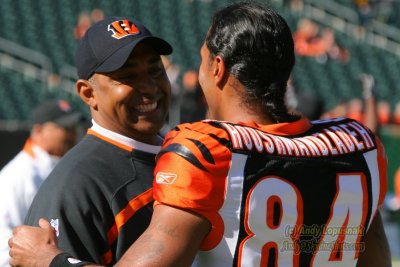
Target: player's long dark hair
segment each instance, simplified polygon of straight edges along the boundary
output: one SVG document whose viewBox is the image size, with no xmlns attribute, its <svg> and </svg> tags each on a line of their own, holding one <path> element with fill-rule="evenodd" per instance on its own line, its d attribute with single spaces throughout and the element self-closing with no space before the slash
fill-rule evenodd
<svg viewBox="0 0 400 267">
<path fill-rule="evenodd" d="M 292 34 L 287 24 L 282 17 L 270 9 L 253 2 L 235 3 L 221 10 L 214 14 L 212 23 L 206 36 L 205 42 L 212 56 L 218 55 L 223 58 L 229 72 L 234 76 L 246 87 L 247 91 L 243 96 L 245 105 L 250 108 L 259 107 L 262 112 L 266 112 L 278 122 L 292 121 L 298 118 L 289 113 L 285 104 L 285 95 L 287 82 L 295 62 L 294 49 Z"/>
</svg>

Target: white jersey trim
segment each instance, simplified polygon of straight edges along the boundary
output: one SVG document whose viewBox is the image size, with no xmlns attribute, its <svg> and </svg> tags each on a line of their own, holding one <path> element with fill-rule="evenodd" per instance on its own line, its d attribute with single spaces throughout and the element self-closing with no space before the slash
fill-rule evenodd
<svg viewBox="0 0 400 267">
<path fill-rule="evenodd" d="M 132 148 L 136 150 L 140 150 L 146 152 L 154 154 L 156 154 L 161 150 L 161 146 L 152 145 L 144 143 L 122 135 L 115 132 L 109 130 L 103 127 L 98 124 L 93 120 L 92 121 L 93 127 L 92 125 L 91 129 L 99 134 Z M 162 142 L 162 138 L 160 136 L 160 143 Z"/>
</svg>

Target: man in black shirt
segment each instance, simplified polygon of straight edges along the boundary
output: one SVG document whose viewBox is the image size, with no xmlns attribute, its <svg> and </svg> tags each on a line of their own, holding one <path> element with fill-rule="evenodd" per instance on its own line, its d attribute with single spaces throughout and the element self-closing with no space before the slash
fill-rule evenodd
<svg viewBox="0 0 400 267">
<path fill-rule="evenodd" d="M 152 211 L 153 200 L 151 187 L 156 156 L 163 139 L 157 134 L 165 122 L 170 101 L 170 84 L 160 57 L 172 53 L 172 47 L 163 39 L 153 36 L 144 26 L 134 19 L 118 17 L 109 17 L 91 27 L 80 41 L 76 54 L 76 62 L 79 79 L 76 83 L 77 92 L 83 101 L 89 106 L 93 125 L 80 143 L 64 157 L 40 189 L 29 211 L 25 224 L 37 225 L 39 218 L 47 218 L 56 230 L 60 247 L 80 259 L 106 265 L 114 264 L 148 226 Z"/>
</svg>

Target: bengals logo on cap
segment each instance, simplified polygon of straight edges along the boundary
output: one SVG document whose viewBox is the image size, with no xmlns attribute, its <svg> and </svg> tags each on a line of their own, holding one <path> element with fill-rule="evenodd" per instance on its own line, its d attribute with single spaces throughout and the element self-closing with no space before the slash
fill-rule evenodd
<svg viewBox="0 0 400 267">
<path fill-rule="evenodd" d="M 119 21 L 115 21 L 108 25 L 108 31 L 112 31 L 113 33 L 112 37 L 118 39 L 120 39 L 130 35 L 135 35 L 140 33 L 140 30 L 136 27 L 137 26 L 128 20 L 117 20 Z"/>
<path fill-rule="evenodd" d="M 61 110 L 65 112 L 67 112 L 71 110 L 72 108 L 70 104 L 65 100 L 59 100 L 58 102 L 58 106 L 60 109 Z"/>
</svg>

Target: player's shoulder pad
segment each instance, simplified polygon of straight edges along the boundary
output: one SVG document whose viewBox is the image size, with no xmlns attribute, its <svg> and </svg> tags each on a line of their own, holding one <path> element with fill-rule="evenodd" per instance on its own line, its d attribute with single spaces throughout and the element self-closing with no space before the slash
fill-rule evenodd
<svg viewBox="0 0 400 267">
<path fill-rule="evenodd" d="M 165 154 L 171 152 L 176 154 L 184 158 L 201 169 L 206 170 L 203 163 L 206 162 L 211 164 L 215 164 L 215 158 L 224 155 L 230 154 L 228 146 L 229 142 L 229 136 L 222 126 L 221 126 L 219 121 L 204 120 L 196 123 L 187 123 L 178 125 L 166 135 L 162 149 L 158 154 L 156 160 L 160 159 Z"/>
<path fill-rule="evenodd" d="M 164 146 L 169 143 L 177 140 L 184 139 L 194 139 L 199 140 L 203 139 L 210 138 L 217 140 L 222 144 L 225 145 L 225 144 L 229 138 L 229 136 L 226 131 L 222 126 L 220 121 L 208 120 L 198 121 L 200 122 L 190 123 L 186 123 L 178 125 L 167 134 L 164 141 Z"/>
</svg>

